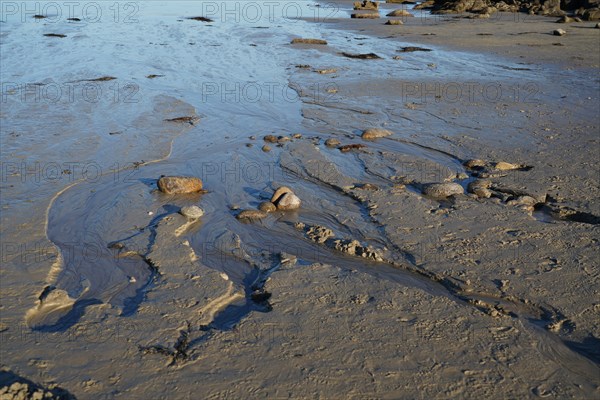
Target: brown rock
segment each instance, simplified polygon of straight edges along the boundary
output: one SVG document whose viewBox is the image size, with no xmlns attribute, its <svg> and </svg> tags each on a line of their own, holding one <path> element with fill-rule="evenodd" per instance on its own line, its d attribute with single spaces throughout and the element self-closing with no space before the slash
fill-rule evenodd
<svg viewBox="0 0 600 400">
<path fill-rule="evenodd" d="M 363 139 L 368 140 L 372 140 L 378 138 L 386 137 L 391 135 L 394 133 L 390 131 L 385 129 L 377 128 L 370 128 L 365 130 L 364 130 L 361 136 Z"/>
<path fill-rule="evenodd" d="M 158 181 L 158 186 L 159 190 L 165 193 L 170 194 L 176 194 L 195 193 L 201 191 L 203 187 L 202 181 L 198 178 L 194 177 L 178 176 L 162 176 Z"/>
<path fill-rule="evenodd" d="M 291 189 L 285 186 L 281 186 L 283 187 L 280 187 L 276 190 L 271 199 L 271 203 L 272 203 L 276 204 L 277 202 L 284 194 L 289 193 L 293 193 Z"/>
<path fill-rule="evenodd" d="M 387 25 L 403 25 L 403 21 L 399 20 L 389 20 L 384 24 Z"/>
<path fill-rule="evenodd" d="M 269 213 L 270 212 L 276 211 L 277 208 L 276 207 L 272 202 L 264 202 L 260 203 L 258 208 L 260 211 Z"/>
<path fill-rule="evenodd" d="M 521 166 L 519 165 L 501 161 L 495 164 L 494 167 L 497 170 L 504 171 L 515 170 L 521 168 Z"/>
<path fill-rule="evenodd" d="M 354 6 L 354 10 L 378 10 L 379 6 L 379 2 L 375 1 L 363 0 L 362 2 L 358 1 L 355 1 L 353 5 Z"/>
<path fill-rule="evenodd" d="M 327 41 L 325 40 L 320 39 L 304 38 L 296 38 L 291 41 L 291 44 L 310 44 L 323 45 L 327 45 Z"/>
<path fill-rule="evenodd" d="M 339 145 L 340 143 L 339 139 L 331 138 L 325 141 L 325 145 L 329 147 L 334 147 Z"/>
<path fill-rule="evenodd" d="M 380 17 L 379 13 L 353 13 L 355 14 L 351 14 L 351 18 L 360 19 L 376 19 Z"/>
<path fill-rule="evenodd" d="M 239 220 L 259 220 L 267 217 L 267 213 L 262 211 L 256 210 L 244 210 L 235 217 Z"/>
<path fill-rule="evenodd" d="M 279 140 L 278 139 L 276 136 L 272 135 L 267 135 L 263 137 L 264 142 L 275 143 Z"/>
<path fill-rule="evenodd" d="M 486 162 L 482 160 L 478 159 L 473 159 L 466 161 L 464 164 L 467 168 L 472 169 L 481 169 L 486 167 Z"/>
</svg>

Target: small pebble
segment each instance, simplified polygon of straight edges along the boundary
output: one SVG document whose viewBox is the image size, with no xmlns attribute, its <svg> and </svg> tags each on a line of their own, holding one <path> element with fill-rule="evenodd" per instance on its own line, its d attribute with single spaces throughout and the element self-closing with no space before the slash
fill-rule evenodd
<svg viewBox="0 0 600 400">
<path fill-rule="evenodd" d="M 553 31 L 553 35 L 558 36 L 562 36 L 566 34 L 567 32 L 565 30 L 561 29 L 557 29 Z"/>
<path fill-rule="evenodd" d="M 265 145 L 262 147 L 262 151 L 265 152 L 269 152 L 271 151 L 271 147 L 267 145 Z"/>
<path fill-rule="evenodd" d="M 329 147 L 335 147 L 341 144 L 339 140 L 334 138 L 330 138 L 325 141 L 325 145 Z"/>
</svg>

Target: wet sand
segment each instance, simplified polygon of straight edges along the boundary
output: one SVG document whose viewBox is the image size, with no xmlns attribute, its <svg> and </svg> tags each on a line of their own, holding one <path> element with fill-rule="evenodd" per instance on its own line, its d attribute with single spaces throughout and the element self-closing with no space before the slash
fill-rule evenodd
<svg viewBox="0 0 600 400">
<path fill-rule="evenodd" d="M 80 22 L 23 23 L 13 18 L 2 24 L 2 44 L 13 56 L 2 60 L 3 98 L 2 125 L 2 265 L 0 327 L 4 383 L 14 374 L 47 388 L 55 384 L 78 398 L 486 398 L 593 398 L 599 396 L 600 278 L 598 271 L 598 100 L 599 32 L 590 22 L 568 25 L 565 37 L 550 36 L 555 19 L 511 14 L 480 21 L 451 17 L 405 17 L 403 25 L 383 26 L 386 20 L 350 20 L 350 2 L 323 4 L 315 21 L 313 4 L 301 3 L 307 18 L 241 21 L 213 17 L 212 23 L 184 19 L 208 10 L 182 3 L 141 7 L 138 24 L 102 23 L 114 36 L 109 42 L 98 39 L 100 25 Z M 254 210 L 281 185 L 289 186 L 302 201 L 300 210 L 271 212 L 262 220 L 241 221 L 235 218 L 242 209 Z M 169 196 L 156 189 L 160 175 L 200 176 L 207 193 Z M 23 83 L 73 89 L 74 96 L 48 101 L 49 91 L 36 102 L 24 95 Z M 429 184 L 457 182 L 465 193 L 442 199 L 425 195 Z M 187 220 L 178 210 L 187 205 L 199 205 L 205 213 L 199 220 Z M 359 137 L 366 128 L 384 128 L 393 134 L 371 141 Z M 328 45 L 289 44 L 297 37 L 325 39 Z M 347 153 L 324 143 L 335 138 L 343 145 L 362 145 Z M 466 189 L 482 179 L 490 199 Z M 35 56 L 41 67 L 30 73 L 20 68 Z M 341 54 L 377 54 L 381 59 L 353 59 Z M 361 257 L 352 240 L 377 256 Z M 468 168 L 464 162 L 480 158 L 485 166 Z M 520 166 L 511 170 L 496 168 L 500 161 Z M 272 143 L 262 140 L 267 134 L 283 137 Z M 431 51 L 398 51 L 412 45 Z M 65 33 L 65 38 L 43 37 L 47 33 Z M 330 238 L 308 232 L 331 232 Z"/>
</svg>

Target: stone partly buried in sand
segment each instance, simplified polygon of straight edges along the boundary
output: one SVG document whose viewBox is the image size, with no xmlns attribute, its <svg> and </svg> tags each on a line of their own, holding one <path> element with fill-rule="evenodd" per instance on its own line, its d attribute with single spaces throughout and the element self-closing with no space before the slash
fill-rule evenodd
<svg viewBox="0 0 600 400">
<path fill-rule="evenodd" d="M 281 210 L 285 211 L 290 210 L 294 210 L 300 208 L 301 204 L 301 200 L 296 196 L 290 188 L 283 186 L 276 190 L 274 194 L 271 199 L 271 203 L 272 203 L 276 206 L 277 210 Z"/>
<path fill-rule="evenodd" d="M 204 214 L 203 210 L 199 207 L 194 205 L 192 206 L 186 206 L 181 208 L 180 210 L 180 214 L 190 219 L 197 219 L 203 216 Z"/>
<path fill-rule="evenodd" d="M 296 38 L 291 41 L 291 44 L 303 44 L 322 45 L 327 45 L 327 41 L 326 40 L 310 38 Z"/>
<path fill-rule="evenodd" d="M 335 138 L 330 138 L 325 141 L 325 145 L 328 147 L 335 147 L 340 145 L 341 144 L 339 140 Z"/>
<path fill-rule="evenodd" d="M 478 179 L 468 184 L 467 191 L 475 195 L 480 198 L 489 198 L 492 196 L 492 192 L 490 189 L 492 182 L 488 180 Z"/>
<path fill-rule="evenodd" d="M 196 193 L 202 191 L 203 187 L 202 181 L 199 178 L 186 176 L 162 176 L 158 181 L 158 187 L 161 192 L 168 194 L 181 194 Z"/>
<path fill-rule="evenodd" d="M 371 140 L 375 139 L 389 136 L 393 134 L 394 133 L 390 131 L 385 129 L 379 128 L 371 128 L 364 130 L 361 136 L 363 140 L 364 139 L 367 140 Z"/>
<path fill-rule="evenodd" d="M 380 59 L 383 58 L 374 53 L 356 53 L 341 52 L 342 53 L 339 53 L 345 57 L 355 59 Z"/>
<path fill-rule="evenodd" d="M 424 185 L 423 190 L 423 194 L 435 198 L 447 198 L 447 197 L 464 193 L 463 187 L 459 184 L 452 182 L 447 183 L 436 183 L 428 184 Z"/>
<path fill-rule="evenodd" d="M 375 19 L 380 18 L 380 17 L 379 13 L 353 13 L 352 15 L 351 13 L 351 18 L 356 19 Z"/>
<path fill-rule="evenodd" d="M 386 14 L 386 16 L 391 17 L 413 17 L 413 15 L 409 12 L 403 9 L 398 9 Z"/>
<path fill-rule="evenodd" d="M 259 210 L 243 210 L 235 217 L 239 220 L 246 221 L 263 219 L 267 217 L 267 213 Z"/>
</svg>

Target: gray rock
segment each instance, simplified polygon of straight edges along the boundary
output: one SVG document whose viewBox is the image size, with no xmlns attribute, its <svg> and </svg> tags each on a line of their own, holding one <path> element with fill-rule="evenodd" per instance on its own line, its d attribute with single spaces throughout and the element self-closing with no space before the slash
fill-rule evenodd
<svg viewBox="0 0 600 400">
<path fill-rule="evenodd" d="M 276 204 L 278 210 L 294 210 L 300 208 L 301 201 L 295 194 L 290 192 L 285 194 L 280 198 Z"/>
<path fill-rule="evenodd" d="M 438 198 L 445 198 L 450 196 L 464 193 L 463 187 L 457 183 L 451 182 L 449 183 L 438 183 L 428 184 L 424 186 L 423 190 L 423 194 L 431 197 Z"/>
<path fill-rule="evenodd" d="M 553 35 L 558 36 L 562 36 L 566 34 L 567 32 L 565 30 L 561 29 L 557 29 L 553 31 Z"/>
<path fill-rule="evenodd" d="M 256 210 L 244 210 L 235 217 L 239 220 L 243 220 L 247 221 L 252 220 L 259 220 L 267 217 L 267 213 L 262 211 Z"/>
<path fill-rule="evenodd" d="M 203 216 L 204 214 L 203 210 L 197 206 L 193 205 L 194 206 L 186 206 L 181 208 L 179 212 L 184 216 L 190 219 L 197 219 Z"/>
</svg>

